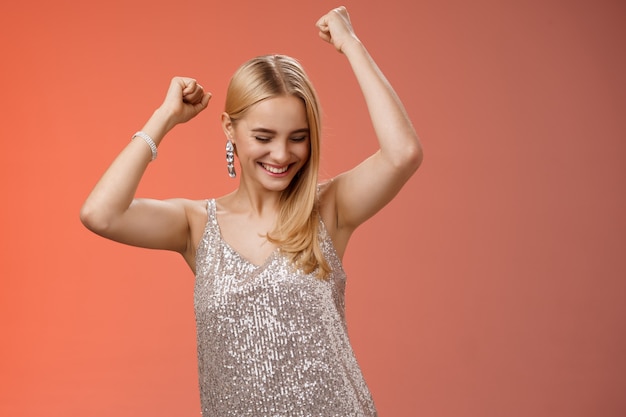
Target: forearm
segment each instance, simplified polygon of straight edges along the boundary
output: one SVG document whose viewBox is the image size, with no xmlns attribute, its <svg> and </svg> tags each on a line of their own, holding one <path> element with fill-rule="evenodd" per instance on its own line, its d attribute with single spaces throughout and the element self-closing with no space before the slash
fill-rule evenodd
<svg viewBox="0 0 626 417">
<path fill-rule="evenodd" d="M 117 217 L 121 215 L 130 207 L 141 179 L 152 157 L 152 153 L 148 144 L 141 137 L 135 137 L 120 153 L 105 172 L 92 191 L 85 202 L 81 211 L 81 219 L 91 229 L 106 229 Z M 157 109 L 141 130 L 147 133 L 158 146 L 166 134 L 174 126 L 169 116 L 161 109 Z"/>
<path fill-rule="evenodd" d="M 414 129 L 403 105 L 395 92 L 362 43 L 356 39 L 343 45 L 342 51 L 347 58 L 355 75 L 364 96 L 371 119 L 374 130 L 379 142 L 381 152 L 394 163 L 418 163 L 421 159 L 421 147 L 418 136 Z"/>
</svg>

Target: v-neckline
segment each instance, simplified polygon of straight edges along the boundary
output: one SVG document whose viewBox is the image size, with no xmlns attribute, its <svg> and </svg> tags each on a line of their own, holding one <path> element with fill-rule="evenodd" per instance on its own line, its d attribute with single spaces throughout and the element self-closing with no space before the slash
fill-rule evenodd
<svg viewBox="0 0 626 417">
<path fill-rule="evenodd" d="M 241 253 L 225 240 L 222 234 L 220 225 L 218 221 L 217 214 L 216 200 L 212 198 L 211 203 L 211 212 L 213 224 L 215 225 L 216 231 L 220 241 L 225 248 L 226 248 L 244 263 L 256 270 L 266 266 L 268 264 L 274 259 L 279 251 L 278 247 L 274 248 L 264 260 L 262 263 L 258 264 L 254 263 L 246 257 L 241 254 Z"/>
</svg>

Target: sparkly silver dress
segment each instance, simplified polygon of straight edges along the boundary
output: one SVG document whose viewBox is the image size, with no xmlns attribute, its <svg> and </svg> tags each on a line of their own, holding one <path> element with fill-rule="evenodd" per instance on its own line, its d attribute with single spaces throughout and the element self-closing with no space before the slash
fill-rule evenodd
<svg viewBox="0 0 626 417">
<path fill-rule="evenodd" d="M 196 315 L 201 406 L 204 417 L 243 416 L 307 416 L 368 417 L 377 415 L 371 396 L 356 360 L 347 335 L 344 312 L 345 273 L 324 226 L 320 219 L 321 247 L 332 270 L 328 281 L 320 280 L 314 276 L 291 270 L 286 258 L 277 250 L 259 267 L 242 257 L 222 239 L 216 216 L 215 200 L 209 200 L 207 224 L 196 255 L 195 311 Z"/>
</svg>

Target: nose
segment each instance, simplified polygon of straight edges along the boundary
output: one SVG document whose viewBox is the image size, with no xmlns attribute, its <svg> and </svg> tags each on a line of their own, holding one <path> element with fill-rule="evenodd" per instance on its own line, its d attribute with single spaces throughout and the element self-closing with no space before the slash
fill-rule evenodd
<svg viewBox="0 0 626 417">
<path fill-rule="evenodd" d="M 289 161 L 290 157 L 289 144 L 287 140 L 274 140 L 271 153 L 271 157 L 274 162 L 279 165 L 285 164 Z"/>
</svg>

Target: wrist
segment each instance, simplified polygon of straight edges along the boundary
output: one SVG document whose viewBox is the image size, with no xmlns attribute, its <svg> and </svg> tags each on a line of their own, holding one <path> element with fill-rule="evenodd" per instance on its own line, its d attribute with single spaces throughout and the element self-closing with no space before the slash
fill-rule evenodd
<svg viewBox="0 0 626 417">
<path fill-rule="evenodd" d="M 137 137 L 141 138 L 149 147 L 151 151 L 151 161 L 154 161 L 157 157 L 158 153 L 156 144 L 150 135 L 143 131 L 138 131 L 132 136 L 131 141 L 135 139 Z"/>
<path fill-rule="evenodd" d="M 360 40 L 355 36 L 351 36 L 347 41 L 343 43 L 341 47 L 341 51 L 344 55 L 348 55 L 355 52 L 359 50 L 363 50 L 364 46 Z"/>
<path fill-rule="evenodd" d="M 176 124 L 172 115 L 162 108 L 157 108 L 141 130 L 147 133 L 154 141 L 158 145 L 164 137 Z"/>
<path fill-rule="evenodd" d="M 177 125 L 178 123 L 174 114 L 163 107 L 158 107 L 154 112 L 151 119 L 154 119 L 157 124 L 160 125 L 164 135 Z"/>
</svg>

